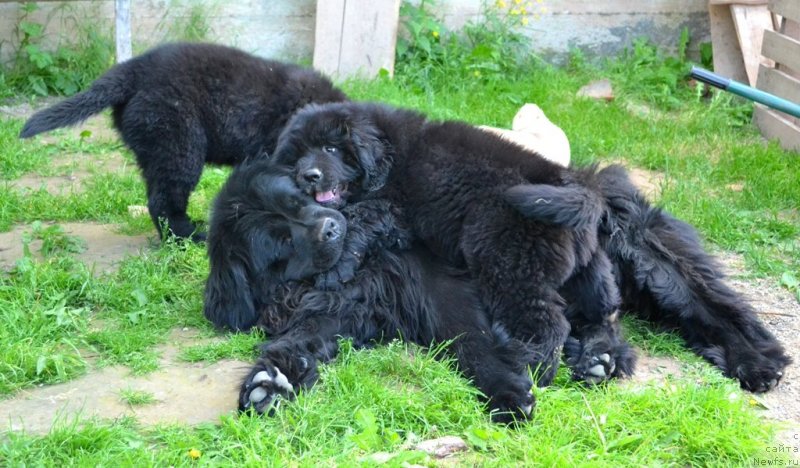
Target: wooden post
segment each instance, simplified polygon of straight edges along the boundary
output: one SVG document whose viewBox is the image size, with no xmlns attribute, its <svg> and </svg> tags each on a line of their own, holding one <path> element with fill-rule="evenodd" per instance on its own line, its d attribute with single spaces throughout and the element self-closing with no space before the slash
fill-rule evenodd
<svg viewBox="0 0 800 468">
<path fill-rule="evenodd" d="M 117 63 L 130 59 L 132 55 L 131 38 L 130 5 L 130 0 L 115 0 L 115 25 L 116 47 L 116 59 Z"/>
<path fill-rule="evenodd" d="M 382 68 L 393 74 L 396 40 L 398 27 L 400 0 L 317 0 L 315 40 L 313 63 L 314 67 L 324 73 L 339 78 L 358 76 L 370 78 L 376 76 Z"/>
</svg>

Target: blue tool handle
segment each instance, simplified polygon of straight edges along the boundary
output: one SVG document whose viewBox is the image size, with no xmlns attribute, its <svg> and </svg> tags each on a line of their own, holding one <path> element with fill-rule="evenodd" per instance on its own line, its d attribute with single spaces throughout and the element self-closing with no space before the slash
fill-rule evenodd
<svg viewBox="0 0 800 468">
<path fill-rule="evenodd" d="M 697 80 L 721 89 L 727 90 L 731 80 L 709 71 L 698 67 L 692 67 L 690 74 L 691 77 Z"/>
<path fill-rule="evenodd" d="M 721 76 L 707 70 L 693 66 L 690 75 L 697 80 L 751 100 L 757 102 L 795 117 L 800 118 L 800 105 L 766 92 L 727 78 Z"/>
</svg>

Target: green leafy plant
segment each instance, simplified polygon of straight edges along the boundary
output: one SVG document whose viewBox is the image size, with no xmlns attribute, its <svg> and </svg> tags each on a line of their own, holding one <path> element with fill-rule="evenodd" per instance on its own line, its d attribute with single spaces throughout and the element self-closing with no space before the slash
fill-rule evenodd
<svg viewBox="0 0 800 468">
<path fill-rule="evenodd" d="M 780 280 L 780 284 L 786 288 L 790 291 L 794 293 L 798 301 L 800 301 L 800 280 L 796 274 L 792 272 L 788 271 L 783 273 Z"/>
<path fill-rule="evenodd" d="M 86 249 L 86 243 L 81 238 L 66 234 L 62 227 L 57 224 L 46 226 L 41 221 L 34 221 L 31 225 L 32 231 L 23 235 L 23 239 L 24 249 L 26 256 L 30 256 L 30 243 L 34 240 L 41 240 L 42 244 L 40 250 L 41 254 L 46 257 L 63 254 L 80 253 Z"/>
<path fill-rule="evenodd" d="M 520 32 L 521 20 L 528 18 L 517 11 L 513 14 L 496 5 L 484 4 L 480 21 L 467 23 L 460 31 L 449 31 L 441 20 L 435 17 L 436 1 L 424 0 L 418 4 L 404 1 L 400 11 L 402 31 L 398 38 L 396 62 L 397 75 L 401 82 L 416 88 L 428 91 L 438 86 L 446 86 L 458 78 L 475 82 L 496 82 L 508 80 L 511 75 L 520 72 L 520 66 L 529 61 L 529 40 Z"/>
<path fill-rule="evenodd" d="M 37 3 L 25 3 L 21 5 L 22 13 L 16 29 L 18 48 L 10 69 L 3 73 L 5 83 L 11 91 L 24 94 L 48 95 L 49 94 L 72 95 L 85 87 L 113 63 L 113 49 L 110 32 L 102 30 L 95 24 L 74 19 L 74 29 L 78 31 L 76 44 L 63 45 L 51 50 L 44 46 L 45 33 L 47 25 L 30 20 L 31 14 L 38 10 Z"/>
<path fill-rule="evenodd" d="M 146 405 L 154 403 L 157 401 L 154 395 L 150 392 L 128 388 L 120 390 L 119 394 L 120 400 L 132 407 Z"/>
<path fill-rule="evenodd" d="M 608 67 L 614 76 L 616 82 L 622 86 L 626 92 L 634 92 L 640 95 L 648 96 L 649 100 L 668 109 L 677 108 L 686 99 L 690 97 L 693 90 L 688 86 L 686 78 L 691 67 L 691 63 L 687 61 L 686 52 L 690 37 L 686 27 L 681 32 L 678 45 L 678 52 L 676 56 L 666 56 L 654 45 L 647 39 L 642 38 L 634 41 L 632 48 L 626 49 L 619 59 L 609 61 Z"/>
</svg>

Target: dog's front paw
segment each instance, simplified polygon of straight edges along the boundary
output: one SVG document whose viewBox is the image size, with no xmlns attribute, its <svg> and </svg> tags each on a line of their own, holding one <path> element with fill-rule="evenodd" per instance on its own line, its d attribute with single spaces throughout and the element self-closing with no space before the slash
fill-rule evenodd
<svg viewBox="0 0 800 468">
<path fill-rule="evenodd" d="M 267 361 L 261 361 L 250 372 L 241 387 L 239 398 L 239 411 L 253 410 L 259 414 L 273 415 L 275 410 L 279 407 L 281 400 L 290 400 L 294 398 L 296 389 L 289 379 L 279 368 Z"/>
<path fill-rule="evenodd" d="M 564 352 L 568 366 L 572 369 L 573 379 L 585 382 L 592 385 L 600 383 L 615 377 L 624 377 L 632 374 L 635 364 L 636 357 L 634 352 L 628 344 L 623 342 L 613 345 L 603 341 L 596 341 L 588 343 L 584 343 L 573 337 L 569 337 L 565 345 Z"/>
<path fill-rule="evenodd" d="M 507 424 L 524 422 L 530 419 L 535 405 L 535 400 L 532 391 L 528 390 L 523 392 L 513 391 L 502 391 L 495 394 L 490 397 L 488 406 L 491 420 L 496 423 Z"/>
</svg>

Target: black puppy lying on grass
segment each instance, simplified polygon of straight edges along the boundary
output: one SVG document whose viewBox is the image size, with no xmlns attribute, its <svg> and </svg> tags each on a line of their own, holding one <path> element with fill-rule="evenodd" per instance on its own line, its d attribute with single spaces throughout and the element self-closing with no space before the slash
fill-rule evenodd
<svg viewBox="0 0 800 468">
<path fill-rule="evenodd" d="M 318 379 L 318 365 L 336 357 L 339 338 L 351 338 L 355 346 L 367 346 L 374 342 L 397 337 L 424 346 L 448 342 L 447 351 L 456 358 L 458 367 L 485 396 L 494 421 L 506 422 L 530 416 L 533 404 L 525 347 L 498 326 L 493 327 L 470 278 L 464 272 L 444 264 L 422 246 L 408 246 L 408 232 L 394 222 L 393 209 L 384 202 L 375 201 L 343 207 L 341 213 L 321 206 L 297 188 L 289 173 L 264 161 L 248 163 L 234 171 L 220 192 L 213 207 L 208 240 L 210 271 L 205 293 L 205 316 L 217 325 L 243 331 L 255 325 L 266 331 L 271 339 L 261 346 L 261 356 L 241 386 L 238 408 L 270 413 L 282 399 L 291 399 L 297 390 L 310 388 Z M 344 250 L 356 254 L 363 261 L 349 265 L 349 281 L 329 290 L 338 280 L 322 274 L 336 264 Z"/>
<path fill-rule="evenodd" d="M 779 383 L 789 359 L 779 341 L 767 330 L 746 300 L 727 286 L 718 264 L 704 249 L 693 227 L 648 204 L 618 165 L 603 169 L 562 167 L 529 150 L 465 123 L 454 121 L 432 121 L 420 113 L 376 103 L 349 103 L 310 105 L 294 115 L 279 138 L 273 159 L 276 163 L 293 167 L 296 184 L 319 202 L 333 206 L 376 200 L 387 201 L 404 216 L 400 220 L 433 252 L 453 265 L 464 265 L 474 279 L 479 296 L 494 321 L 532 350 L 531 368 L 545 372 L 538 382 L 547 386 L 558 366 L 562 346 L 576 376 L 590 382 L 629 373 L 633 366 L 630 349 L 608 323 L 615 323 L 620 309 L 637 313 L 651 320 L 677 328 L 689 347 L 752 392 L 766 392 Z M 350 249 L 341 254 L 345 264 L 352 262 Z"/>
</svg>

